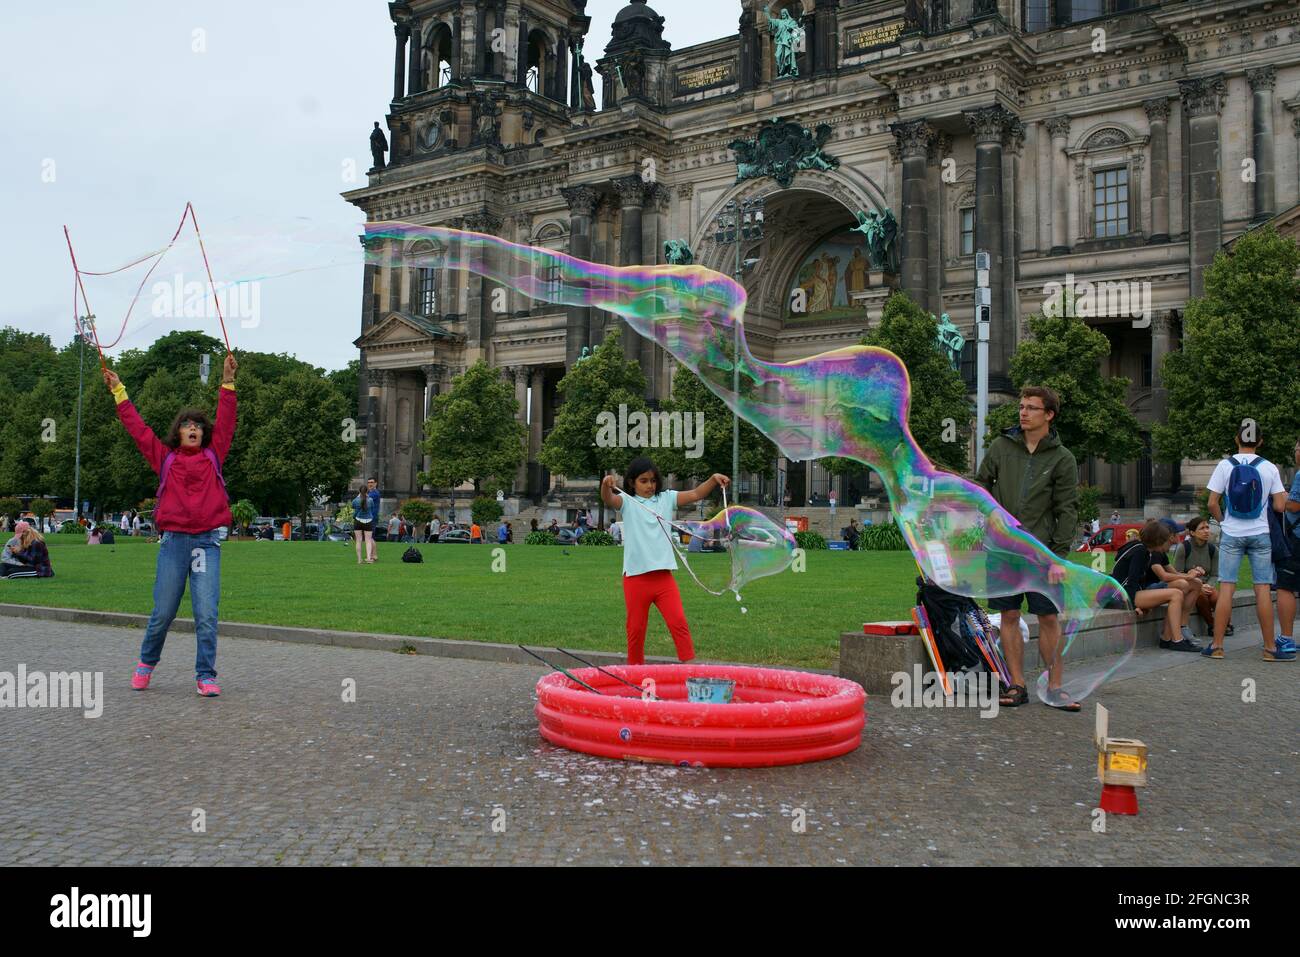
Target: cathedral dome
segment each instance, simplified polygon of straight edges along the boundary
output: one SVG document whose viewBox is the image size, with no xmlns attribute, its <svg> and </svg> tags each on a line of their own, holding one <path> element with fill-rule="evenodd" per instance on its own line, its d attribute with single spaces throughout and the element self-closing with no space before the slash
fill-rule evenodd
<svg viewBox="0 0 1300 957">
<path fill-rule="evenodd" d="M 632 49 L 649 50 L 667 50 L 671 45 L 662 37 L 665 18 L 648 6 L 647 0 L 634 0 L 619 11 L 613 20 L 610 43 L 606 47 L 606 56 Z"/>
</svg>

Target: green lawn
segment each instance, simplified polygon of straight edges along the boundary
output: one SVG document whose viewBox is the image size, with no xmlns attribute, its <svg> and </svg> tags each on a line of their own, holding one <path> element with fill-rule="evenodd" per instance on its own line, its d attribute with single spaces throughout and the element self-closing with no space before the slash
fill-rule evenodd
<svg viewBox="0 0 1300 957">
<path fill-rule="evenodd" d="M 625 650 L 624 607 L 620 580 L 622 551 L 618 548 L 506 546 L 506 572 L 492 572 L 492 547 L 422 544 L 425 563 L 411 566 L 398 560 L 406 545 L 379 543 L 379 563 L 358 567 L 354 548 L 335 543 L 234 541 L 223 544 L 222 620 L 613 651 Z M 678 581 L 698 654 L 703 658 L 830 668 L 838 654 L 838 634 L 860 628 L 863 621 L 909 618 L 915 595 L 916 566 L 907 552 L 807 552 L 807 571 L 760 579 L 743 590 L 746 615 L 732 596 L 715 597 L 701 590 L 682 569 Z M 0 582 L 0 601 L 144 614 L 150 613 L 156 545 L 129 537 L 110 547 L 89 547 L 81 537 L 49 536 L 55 579 Z M 673 655 L 673 646 L 661 618 L 651 610 L 647 654 Z M 728 560 L 726 555 L 691 555 L 692 567 Z M 192 615 L 186 598 L 179 614 Z"/>
</svg>

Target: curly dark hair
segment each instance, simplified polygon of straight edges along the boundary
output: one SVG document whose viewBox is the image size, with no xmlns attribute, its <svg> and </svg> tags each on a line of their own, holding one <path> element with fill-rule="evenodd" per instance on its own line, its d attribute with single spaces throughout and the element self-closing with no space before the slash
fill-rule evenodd
<svg viewBox="0 0 1300 957">
<path fill-rule="evenodd" d="M 181 444 L 179 432 L 183 422 L 191 421 L 200 425 L 203 431 L 201 447 L 205 448 L 211 446 L 213 427 L 210 419 L 206 411 L 195 408 L 187 408 L 181 410 L 174 419 L 167 435 L 163 441 L 165 445 L 174 450 L 180 448 Z"/>
</svg>

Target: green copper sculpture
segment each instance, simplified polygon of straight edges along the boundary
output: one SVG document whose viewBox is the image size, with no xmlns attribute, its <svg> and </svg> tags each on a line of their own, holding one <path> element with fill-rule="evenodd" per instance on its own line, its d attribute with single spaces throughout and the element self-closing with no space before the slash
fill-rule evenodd
<svg viewBox="0 0 1300 957">
<path fill-rule="evenodd" d="M 764 8 L 768 18 L 769 33 L 775 38 L 777 77 L 798 77 L 798 67 L 795 55 L 796 51 L 802 48 L 804 43 L 804 32 L 800 23 L 791 16 L 788 9 L 783 9 L 779 17 L 773 17 L 768 6 Z"/>
<path fill-rule="evenodd" d="M 966 340 L 963 334 L 952 322 L 948 314 L 944 312 L 937 321 L 936 344 L 941 351 L 946 353 L 954 370 L 960 371 L 960 359 Z"/>
<path fill-rule="evenodd" d="M 896 240 L 898 229 L 897 222 L 891 210 L 887 208 L 881 214 L 874 210 L 867 212 L 857 211 L 858 224 L 852 231 L 860 232 L 865 236 L 868 249 L 868 255 L 873 268 L 885 272 L 894 273 L 898 272 L 896 256 Z"/>
<path fill-rule="evenodd" d="M 822 148 L 832 136 L 832 128 L 826 124 L 819 124 L 813 131 L 778 117 L 763 126 L 754 140 L 735 140 L 728 145 L 737 157 L 737 182 L 750 178 L 773 177 L 782 188 L 789 188 L 796 172 L 807 169 L 834 170 L 841 164 L 838 159 L 823 152 Z"/>
<path fill-rule="evenodd" d="M 693 253 L 685 240 L 670 240 L 664 242 L 664 253 L 667 263 L 673 265 L 692 265 L 694 261 Z"/>
</svg>

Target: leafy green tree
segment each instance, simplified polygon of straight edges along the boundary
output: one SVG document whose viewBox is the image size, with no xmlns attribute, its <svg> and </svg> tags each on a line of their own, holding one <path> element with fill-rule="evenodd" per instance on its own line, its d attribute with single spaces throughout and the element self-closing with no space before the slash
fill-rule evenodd
<svg viewBox="0 0 1300 957">
<path fill-rule="evenodd" d="M 601 422 L 608 422 L 608 416 L 619 417 L 620 405 L 626 406 L 628 414 L 648 411 L 644 397 L 646 382 L 638 362 L 626 360 L 619 342 L 619 332 L 612 331 L 587 359 L 575 363 L 556 387 L 564 399 L 555 416 L 554 427 L 540 451 L 539 461 L 553 473 L 569 476 L 602 476 L 612 470 L 623 470 L 637 451 L 600 438 Z M 602 498 L 600 523 L 604 525 L 604 504 Z"/>
<path fill-rule="evenodd" d="M 0 489 L 20 493 L 42 494 L 48 491 L 41 462 L 42 446 L 61 439 L 72 439 L 72 435 L 60 435 L 58 429 L 59 397 L 52 383 L 40 378 L 29 390 L 14 394 L 9 409 L 9 414 L 0 421 Z"/>
<path fill-rule="evenodd" d="M 241 499 L 231 505 L 232 518 L 237 528 L 246 534 L 249 526 L 259 513 L 254 503 L 246 499 Z"/>
<path fill-rule="evenodd" d="M 687 417 L 699 412 L 703 427 L 702 454 L 697 457 L 687 457 L 697 449 L 668 447 L 657 451 L 655 460 L 665 474 L 672 473 L 680 479 L 704 480 L 717 472 L 732 477 L 733 413 L 719 397 L 710 390 L 698 376 L 685 366 L 679 366 L 673 377 L 671 396 L 660 404 L 662 411 L 682 414 L 684 427 Z M 739 432 L 739 466 L 741 471 L 771 477 L 778 451 L 774 443 L 753 425 L 741 418 Z M 715 345 L 730 359 L 734 354 L 734 343 L 725 336 L 719 336 Z M 745 396 L 753 387 L 752 381 L 742 377 L 740 392 Z M 739 500 L 738 487 L 733 486 L 728 502 Z"/>
<path fill-rule="evenodd" d="M 1182 349 L 1165 356 L 1162 378 L 1168 391 L 1168 423 L 1152 428 L 1157 458 L 1167 461 L 1212 457 L 1235 450 L 1234 437 L 1245 418 L 1255 419 L 1262 441 L 1261 452 L 1276 462 L 1288 463 L 1290 448 L 1300 432 L 1300 388 L 1296 382 L 1300 362 L 1300 246 L 1266 226 L 1241 235 L 1230 254 L 1220 253 L 1205 274 L 1205 295 L 1189 302 L 1184 318 Z"/>
<path fill-rule="evenodd" d="M 12 497 L 0 498 L 0 516 L 9 517 L 11 524 L 18 519 L 23 509 L 22 502 L 18 498 Z"/>
<path fill-rule="evenodd" d="M 519 407 L 512 387 L 481 359 L 455 380 L 449 392 L 434 397 L 430 415 L 425 423 L 426 437 L 420 446 L 432 461 L 429 473 L 420 473 L 419 480 L 436 486 L 454 488 L 467 481 L 472 482 L 476 496 L 484 489 L 508 488 L 524 456 L 525 426 L 516 420 Z"/>
<path fill-rule="evenodd" d="M 274 512 L 293 508 L 305 526 L 312 503 L 321 496 L 342 497 L 358 460 L 359 450 L 355 443 L 343 442 L 338 425 L 345 408 L 343 400 L 323 376 L 301 369 L 263 388 L 258 428 L 251 436 L 242 467 L 248 471 L 249 484 L 259 490 L 263 505 Z"/>
<path fill-rule="evenodd" d="M 427 525 L 432 519 L 435 512 L 433 503 L 427 499 L 421 498 L 409 498 L 399 504 L 398 513 L 407 522 L 417 526 Z"/>
<path fill-rule="evenodd" d="M 327 377 L 345 399 L 349 410 L 348 415 L 355 420 L 357 413 L 360 365 L 359 360 L 354 359 L 349 361 L 344 369 L 331 371 Z"/>
<path fill-rule="evenodd" d="M 1060 396 L 1061 408 L 1053 424 L 1061 442 L 1080 461 L 1093 456 L 1114 464 L 1135 460 L 1143 451 L 1139 423 L 1124 401 L 1130 380 L 1103 376 L 1100 362 L 1111 353 L 1107 337 L 1067 311 L 1057 317 L 1040 313 L 1028 321 L 1031 339 L 1021 343 L 1011 360 L 1010 377 L 1017 390 L 1026 385 L 1049 386 Z M 989 411 L 987 444 L 1003 430 L 1018 425 L 1018 402 L 1008 402 Z"/>
<path fill-rule="evenodd" d="M 887 301 L 879 324 L 861 340 L 863 345 L 883 348 L 897 355 L 907 369 L 910 382 L 909 429 L 923 452 L 938 466 L 959 474 L 967 469 L 972 412 L 965 384 L 959 372 L 953 368 L 947 354 L 940 351 L 936 343 L 938 325 L 936 319 L 922 309 L 903 292 L 897 292 Z M 853 459 L 827 458 L 820 462 L 832 475 L 858 471 L 865 466 Z"/>
<path fill-rule="evenodd" d="M 481 496 L 474 499 L 471 505 L 471 518 L 481 526 L 486 526 L 499 521 L 504 512 L 503 505 L 494 498 L 485 496 Z"/>
<path fill-rule="evenodd" d="M 26 332 L 7 326 L 0 329 L 0 380 L 5 381 L 10 388 L 3 394 L 10 396 L 25 394 L 34 388 L 38 380 L 44 378 L 57 353 L 48 336 Z"/>
<path fill-rule="evenodd" d="M 219 382 L 226 349 L 221 340 L 201 332 L 192 330 L 176 330 L 158 338 L 145 350 L 125 350 L 113 364 L 123 381 L 142 384 L 159 371 L 166 370 L 181 378 L 198 380 L 202 354 L 210 355 L 210 378 Z"/>
</svg>

